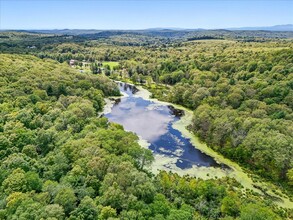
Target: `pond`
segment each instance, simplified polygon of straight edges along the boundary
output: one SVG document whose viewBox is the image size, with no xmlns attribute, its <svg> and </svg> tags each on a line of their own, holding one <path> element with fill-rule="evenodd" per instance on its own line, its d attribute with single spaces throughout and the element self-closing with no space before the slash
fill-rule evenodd
<svg viewBox="0 0 293 220">
<path fill-rule="evenodd" d="M 116 99 L 111 111 L 104 115 L 111 121 L 123 125 L 126 130 L 136 133 L 137 135 L 148 143 L 148 147 L 153 153 L 156 159 L 160 159 L 164 158 L 163 166 L 171 171 L 173 166 L 180 170 L 189 169 L 195 166 L 198 167 L 215 167 L 228 168 L 223 164 L 219 164 L 210 156 L 202 152 L 192 145 L 189 139 L 183 136 L 179 130 L 175 129 L 172 125 L 184 115 L 184 111 L 173 107 L 172 105 L 166 105 L 159 102 L 143 99 L 145 98 L 135 95 L 139 91 L 135 86 L 120 82 L 118 84 L 121 93 L 125 95 L 120 99 Z"/>
</svg>

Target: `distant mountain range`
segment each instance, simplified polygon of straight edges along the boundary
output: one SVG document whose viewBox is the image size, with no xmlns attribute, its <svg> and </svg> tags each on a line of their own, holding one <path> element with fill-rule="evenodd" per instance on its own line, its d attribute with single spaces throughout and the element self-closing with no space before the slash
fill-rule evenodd
<svg viewBox="0 0 293 220">
<path fill-rule="evenodd" d="M 272 31 L 293 31 L 293 24 L 287 24 L 285 25 L 279 25 L 263 27 L 248 27 L 232 28 L 226 28 L 226 30 L 255 30 Z"/>
<path fill-rule="evenodd" d="M 131 34 L 135 33 L 138 34 L 153 33 L 151 34 L 161 33 L 174 35 L 174 33 L 181 35 L 185 33 L 196 32 L 202 32 L 225 31 L 223 32 L 231 31 L 235 32 L 244 31 L 253 31 L 282 32 L 293 32 L 293 24 L 287 24 L 285 25 L 279 25 L 263 27 L 244 27 L 228 28 L 214 29 L 192 28 L 181 28 L 171 27 L 163 28 L 157 27 L 159 28 L 154 28 L 131 30 L 118 30 L 113 29 L 113 30 L 90 29 L 39 29 L 5 30 L 0 30 L 0 32 L 12 31 L 25 32 L 35 33 L 54 34 L 80 35 L 89 34 L 103 34 L 107 33 L 108 34 L 113 35 L 113 33 L 126 34 Z"/>
<path fill-rule="evenodd" d="M 263 27 L 245 27 L 227 28 L 219 28 L 222 30 L 231 30 L 231 31 L 235 30 L 239 30 L 262 31 L 293 31 L 293 24 L 288 24 L 284 25 L 267 26 Z M 160 31 L 167 30 L 184 31 L 193 31 L 210 30 L 216 30 L 214 29 L 209 29 L 199 28 L 193 29 L 175 28 L 150 28 L 145 30 L 152 31 Z"/>
</svg>

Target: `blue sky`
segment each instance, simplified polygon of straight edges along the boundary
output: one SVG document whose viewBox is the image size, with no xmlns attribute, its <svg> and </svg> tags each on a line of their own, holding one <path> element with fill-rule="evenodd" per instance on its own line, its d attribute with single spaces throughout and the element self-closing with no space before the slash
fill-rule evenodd
<svg viewBox="0 0 293 220">
<path fill-rule="evenodd" d="M 139 29 L 159 27 L 201 28 L 222 28 L 235 27 L 258 26 L 268 26 L 280 24 L 293 24 L 293 0 L 233 0 L 228 0 L 224 1 L 220 0 L 184 0 L 180 1 L 174 0 L 169 1 L 165 0 L 131 0 L 70 0 L 0 0 L 0 29 L 61 29 L 66 28 L 75 29 Z"/>
</svg>

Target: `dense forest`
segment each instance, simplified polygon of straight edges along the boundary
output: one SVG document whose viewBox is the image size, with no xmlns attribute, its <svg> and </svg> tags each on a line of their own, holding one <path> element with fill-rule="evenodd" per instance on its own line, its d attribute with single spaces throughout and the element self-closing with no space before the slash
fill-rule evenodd
<svg viewBox="0 0 293 220">
<path fill-rule="evenodd" d="M 175 103 L 180 104 L 195 110 L 191 129 L 214 149 L 245 166 L 253 169 L 256 173 L 272 180 L 288 182 L 292 181 L 293 147 L 292 127 L 293 87 L 292 83 L 293 63 L 293 42 L 246 43 L 224 42 L 215 41 L 211 42 L 186 43 L 175 49 L 171 48 L 166 50 L 167 57 L 162 58 L 148 59 L 146 63 L 138 61 L 134 64 L 127 61 L 123 64 L 131 74 L 132 80 L 137 81 L 137 79 L 144 78 L 146 82 L 155 81 L 173 86 L 164 90 L 152 89 L 156 97 Z"/>
<path fill-rule="evenodd" d="M 185 33 L 184 37 L 164 31 L 164 33 L 107 33 L 100 37 L 95 33 L 70 34 L 6 32 L 0 33 L 0 74 L 1 78 L 0 103 L 0 219 L 167 219 L 171 220 L 200 219 L 293 219 L 292 209 L 279 208 L 270 197 L 245 189 L 233 179 L 227 178 L 204 180 L 162 171 L 157 176 L 147 171 L 153 159 L 152 152 L 138 145 L 138 137 L 133 133 L 124 131 L 123 126 L 108 122 L 100 113 L 103 109 L 105 97 L 121 95 L 118 88 L 110 78 L 128 81 L 145 86 L 159 99 L 179 104 L 194 110 L 194 116 L 189 129 L 211 148 L 245 167 L 252 173 L 273 183 L 292 199 L 293 173 L 293 129 L 292 125 L 293 81 L 293 43 L 288 32 L 277 32 L 271 35 L 266 32 L 256 32 L 252 35 L 246 31 L 233 32 L 229 31 L 205 32 L 199 34 Z M 69 67 L 69 61 L 73 59 L 79 64 Z M 113 66 L 104 63 L 109 61 L 116 62 Z M 97 72 L 94 67 L 102 69 Z"/>
</svg>

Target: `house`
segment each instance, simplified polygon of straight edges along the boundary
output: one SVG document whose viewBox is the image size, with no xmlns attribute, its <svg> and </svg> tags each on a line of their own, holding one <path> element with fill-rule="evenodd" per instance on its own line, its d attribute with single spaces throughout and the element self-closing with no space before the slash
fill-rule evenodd
<svg viewBox="0 0 293 220">
<path fill-rule="evenodd" d="M 71 59 L 69 62 L 69 63 L 72 67 L 75 63 L 75 60 Z"/>
<path fill-rule="evenodd" d="M 29 46 L 26 48 L 31 49 L 35 49 L 37 47 L 33 45 L 34 46 Z"/>
</svg>

